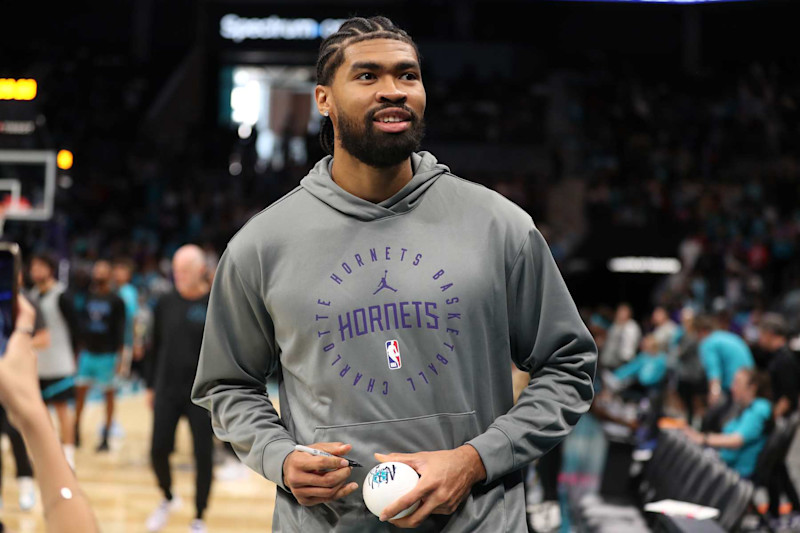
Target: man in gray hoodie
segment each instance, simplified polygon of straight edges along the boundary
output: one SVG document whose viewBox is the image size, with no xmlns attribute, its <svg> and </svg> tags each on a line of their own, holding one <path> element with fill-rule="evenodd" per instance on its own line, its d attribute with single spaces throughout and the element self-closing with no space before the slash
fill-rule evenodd
<svg viewBox="0 0 800 533">
<path fill-rule="evenodd" d="M 192 400 L 210 410 L 216 436 L 231 443 L 243 462 L 278 485 L 273 525 L 274 531 L 390 531 L 397 527 L 417 527 L 426 531 L 526 531 L 522 469 L 564 439 L 591 403 L 597 350 L 577 311 L 543 237 L 523 210 L 493 191 L 454 176 L 429 153 L 419 151 L 426 102 L 417 49 L 410 37 L 383 17 L 350 19 L 321 44 L 315 94 L 318 111 L 325 117 L 320 141 L 328 152 L 294 190 L 251 219 L 228 244 L 214 281 Z M 369 513 L 357 488 L 372 465 L 391 460 L 408 463 L 422 476 L 415 489 L 385 509 L 380 519 Z M 509 361 L 531 374 L 530 380 L 515 405 Z M 299 443 L 357 460 L 363 467 L 351 468 L 341 457 L 319 457 L 294 450 Z M 270 375 L 278 379 L 280 415 L 265 390 Z M 417 500 L 423 501 L 416 511 L 398 521 L 390 518 Z"/>
</svg>

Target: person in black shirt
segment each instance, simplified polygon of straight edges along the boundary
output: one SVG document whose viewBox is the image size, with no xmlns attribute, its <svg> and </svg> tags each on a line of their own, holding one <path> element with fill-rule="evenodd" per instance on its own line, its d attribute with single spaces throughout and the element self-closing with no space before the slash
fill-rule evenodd
<svg viewBox="0 0 800 533">
<path fill-rule="evenodd" d="M 100 260 L 95 263 L 92 272 L 92 286 L 87 296 L 79 317 L 78 340 L 80 351 L 76 381 L 76 429 L 75 433 L 76 447 L 80 445 L 80 422 L 87 392 L 92 383 L 105 388 L 106 421 L 98 451 L 105 451 L 109 449 L 108 438 L 113 419 L 115 394 L 113 381 L 117 371 L 123 345 L 125 322 L 125 310 L 123 300 L 114 293 L 111 282 L 112 267 L 108 261 Z"/>
<path fill-rule="evenodd" d="M 196 516 L 191 525 L 190 531 L 197 533 L 206 531 L 202 518 L 207 504 L 212 478 L 213 433 L 209 413 L 191 402 L 191 391 L 198 363 L 209 299 L 210 284 L 206 272 L 206 264 L 203 251 L 195 245 L 186 245 L 177 250 L 173 258 L 173 271 L 176 290 L 161 297 L 155 307 L 152 349 L 148 375 L 148 400 L 154 411 L 151 454 L 152 465 L 165 499 L 149 517 L 146 524 L 148 531 L 158 531 L 165 526 L 170 514 L 179 504 L 172 494 L 169 455 L 173 450 L 176 426 L 181 416 L 187 416 L 193 437 L 196 468 L 196 490 L 195 494 Z"/>
<path fill-rule="evenodd" d="M 800 393 L 800 360 L 787 346 L 788 330 L 786 322 L 780 314 L 766 312 L 759 322 L 759 346 L 767 355 L 768 369 L 774 401 L 773 414 L 775 418 L 788 417 L 797 410 Z M 778 518 L 781 493 L 786 495 L 796 513 L 800 506 L 800 499 L 784 462 L 776 467 L 768 485 L 769 499 L 769 513 L 772 518 Z"/>
</svg>

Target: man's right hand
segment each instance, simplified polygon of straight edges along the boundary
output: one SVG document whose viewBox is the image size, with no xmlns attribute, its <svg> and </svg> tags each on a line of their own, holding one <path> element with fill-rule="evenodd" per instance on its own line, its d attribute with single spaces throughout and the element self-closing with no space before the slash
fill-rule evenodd
<svg viewBox="0 0 800 533">
<path fill-rule="evenodd" d="M 342 498 L 350 494 L 358 488 L 358 484 L 353 482 L 347 482 L 352 470 L 348 465 L 347 460 L 337 457 L 329 457 L 317 456 L 293 450 L 286 458 L 283 465 L 283 478 L 285 486 L 290 490 L 300 504 L 304 506 L 311 506 Z M 349 444 L 336 443 L 318 443 L 308 446 L 339 456 L 346 455 L 352 448 Z"/>
</svg>

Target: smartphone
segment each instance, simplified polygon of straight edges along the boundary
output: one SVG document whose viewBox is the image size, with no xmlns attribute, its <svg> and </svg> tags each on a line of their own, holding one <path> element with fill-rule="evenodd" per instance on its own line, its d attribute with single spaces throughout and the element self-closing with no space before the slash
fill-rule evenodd
<svg viewBox="0 0 800 533">
<path fill-rule="evenodd" d="M 5 354 L 6 345 L 14 329 L 17 316 L 18 306 L 17 297 L 19 290 L 19 283 L 21 268 L 21 257 L 19 244 L 11 242 L 0 242 L 0 355 Z"/>
</svg>

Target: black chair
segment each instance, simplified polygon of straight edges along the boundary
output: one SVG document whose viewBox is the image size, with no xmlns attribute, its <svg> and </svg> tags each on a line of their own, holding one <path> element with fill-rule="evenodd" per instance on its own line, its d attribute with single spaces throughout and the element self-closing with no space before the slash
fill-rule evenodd
<svg viewBox="0 0 800 533">
<path fill-rule="evenodd" d="M 691 465 L 692 451 L 693 445 L 686 438 L 676 438 L 674 445 L 674 450 L 669 459 L 658 473 L 657 479 L 655 479 L 650 491 L 643 497 L 643 503 L 646 503 L 672 497 L 671 493 L 674 489 L 675 479 L 684 474 Z"/>
<path fill-rule="evenodd" d="M 670 431 L 661 431 L 659 435 L 657 444 L 650 459 L 645 464 L 640 475 L 638 491 L 639 502 L 642 503 L 651 489 L 661 478 L 662 474 L 672 459 L 676 444 L 676 440 Z"/>
<path fill-rule="evenodd" d="M 792 416 L 787 419 L 783 419 L 776 421 L 775 426 L 768 438 L 763 449 L 758 457 L 756 467 L 751 478 L 754 484 L 759 487 L 766 487 L 771 476 L 776 467 L 785 461 L 789 451 L 791 444 L 800 424 L 800 412 L 795 412 Z"/>
<path fill-rule="evenodd" d="M 717 520 L 720 525 L 727 531 L 733 531 L 737 530 L 744 515 L 746 513 L 754 495 L 754 485 L 749 481 L 744 479 L 740 479 L 733 486 L 731 491 L 727 494 L 720 511 L 720 515 Z"/>
<path fill-rule="evenodd" d="M 719 465 L 719 460 L 717 456 L 703 449 L 698 466 L 686 477 L 684 499 L 688 501 L 696 503 L 700 501 L 701 497 L 709 483 L 713 483 L 713 475 L 715 470 Z"/>
<path fill-rule="evenodd" d="M 657 486 L 663 483 L 670 471 L 677 463 L 679 456 L 684 445 L 684 440 L 673 431 L 662 431 L 659 440 L 656 451 L 647 466 L 643 475 L 644 479 L 640 487 L 640 501 L 645 502 L 651 501 Z"/>
<path fill-rule="evenodd" d="M 796 412 L 787 419 L 776 420 L 775 425 L 758 457 L 756 467 L 751 479 L 755 486 L 769 489 L 770 481 L 777 473 L 778 467 L 786 461 L 791 445 L 800 424 L 800 412 Z M 750 502 L 749 508 L 754 510 L 762 527 L 770 531 L 772 530 L 765 515 L 759 512 L 756 502 Z"/>
<path fill-rule="evenodd" d="M 710 486 L 710 490 L 703 499 L 704 503 L 699 504 L 718 509 L 722 508 L 740 480 L 739 474 L 722 463 L 720 467 L 722 471 L 720 475 L 716 477 L 714 483 Z"/>
</svg>

